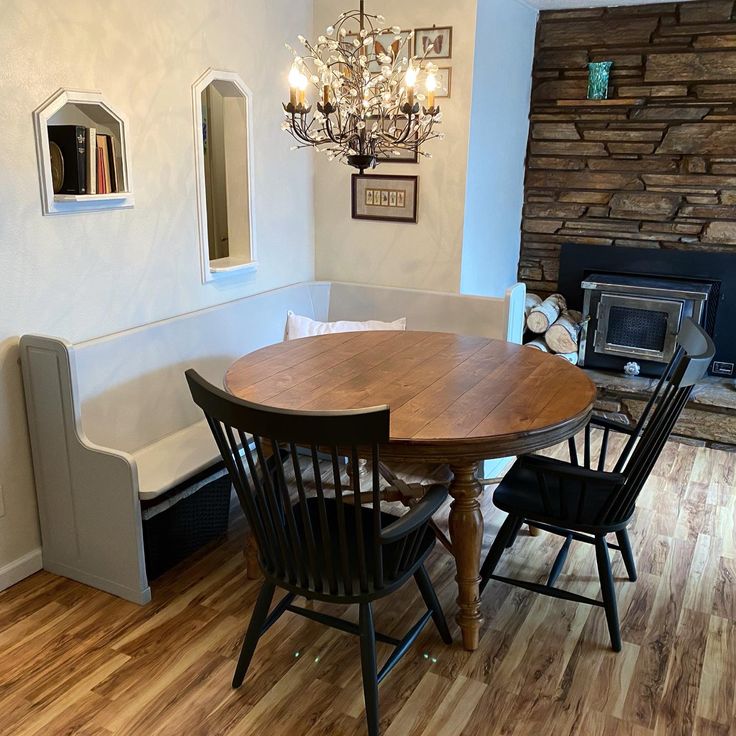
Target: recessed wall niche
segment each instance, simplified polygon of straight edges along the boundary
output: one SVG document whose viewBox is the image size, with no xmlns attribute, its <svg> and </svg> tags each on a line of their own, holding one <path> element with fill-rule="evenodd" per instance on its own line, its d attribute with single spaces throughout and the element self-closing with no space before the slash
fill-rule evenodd
<svg viewBox="0 0 736 736">
<path fill-rule="evenodd" d="M 123 114 L 108 104 L 99 91 L 85 91 L 61 88 L 38 107 L 33 113 L 43 214 L 49 215 L 106 209 L 128 208 L 134 205 L 132 189 L 127 138 L 128 122 Z M 59 126 L 64 126 L 67 132 L 75 128 L 79 131 L 81 145 L 66 152 L 57 143 Z M 62 187 L 66 173 L 73 169 L 78 171 L 77 188 Z M 98 146 L 103 149 L 99 161 L 102 166 L 98 173 Z M 97 190 L 98 175 L 105 184 Z"/>
<path fill-rule="evenodd" d="M 257 267 L 254 213 L 253 208 L 252 93 L 236 73 L 209 69 L 193 84 L 193 100 L 200 255 L 203 282 L 211 281 L 219 275 L 253 270 Z"/>
</svg>

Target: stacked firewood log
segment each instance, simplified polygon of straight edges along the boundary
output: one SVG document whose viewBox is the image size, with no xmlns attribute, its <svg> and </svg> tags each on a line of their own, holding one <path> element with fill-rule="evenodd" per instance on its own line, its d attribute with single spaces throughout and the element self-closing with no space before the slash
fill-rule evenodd
<svg viewBox="0 0 736 736">
<path fill-rule="evenodd" d="M 538 296 L 533 294 L 527 294 L 525 308 L 527 332 L 532 333 L 532 339 L 526 342 L 527 346 L 544 352 L 556 354 L 574 365 L 578 364 L 578 344 L 581 327 L 582 317 L 580 312 L 568 309 L 565 298 L 559 294 L 554 294 L 543 300 Z"/>
</svg>

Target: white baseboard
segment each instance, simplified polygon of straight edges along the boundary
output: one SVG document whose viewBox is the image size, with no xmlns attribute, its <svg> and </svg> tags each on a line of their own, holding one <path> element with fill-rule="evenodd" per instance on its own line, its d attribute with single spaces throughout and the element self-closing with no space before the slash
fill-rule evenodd
<svg viewBox="0 0 736 736">
<path fill-rule="evenodd" d="M 5 565 L 0 568 L 0 591 L 4 590 L 25 578 L 42 569 L 42 552 L 41 548 L 37 548 Z"/>
</svg>

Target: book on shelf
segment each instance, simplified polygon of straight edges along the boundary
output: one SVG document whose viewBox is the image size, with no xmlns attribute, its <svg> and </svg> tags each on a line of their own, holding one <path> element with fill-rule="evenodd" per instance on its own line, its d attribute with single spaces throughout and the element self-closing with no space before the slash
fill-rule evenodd
<svg viewBox="0 0 736 736">
<path fill-rule="evenodd" d="M 113 187 L 113 191 L 118 192 L 122 190 L 117 161 L 118 160 L 117 153 L 117 140 L 111 136 L 108 136 L 108 156 L 110 164 L 111 176 L 111 180 Z"/>
<path fill-rule="evenodd" d="M 96 145 L 97 129 L 94 127 L 88 127 L 87 132 L 87 194 L 97 194 L 97 143 Z"/>
<path fill-rule="evenodd" d="M 97 128 L 72 125 L 48 125 L 48 131 L 51 159 L 52 183 L 55 194 L 104 194 L 120 192 L 123 188 L 118 141 L 111 135 L 98 132 Z"/>
<path fill-rule="evenodd" d="M 100 146 L 96 146 L 96 153 L 97 175 L 96 184 L 98 193 L 102 194 L 106 193 L 106 188 L 104 168 L 104 161 L 103 148 Z"/>
<path fill-rule="evenodd" d="M 103 134 L 97 134 L 97 157 L 101 164 L 98 170 L 98 189 L 99 193 L 109 193 L 112 191 L 110 187 L 110 172 L 107 141 L 107 136 Z"/>
<path fill-rule="evenodd" d="M 105 134 L 97 134 L 96 143 L 96 153 L 98 161 L 102 163 L 98 165 L 97 188 L 98 193 L 114 193 L 121 190 L 119 173 L 117 164 L 116 145 L 115 140 L 112 136 Z"/>
<path fill-rule="evenodd" d="M 87 194 L 87 141 L 88 135 L 85 126 L 67 125 L 48 125 L 48 132 L 49 145 L 51 150 L 52 170 L 55 166 L 60 175 L 54 182 L 54 192 L 62 194 Z M 61 164 L 57 163 L 60 156 Z"/>
</svg>

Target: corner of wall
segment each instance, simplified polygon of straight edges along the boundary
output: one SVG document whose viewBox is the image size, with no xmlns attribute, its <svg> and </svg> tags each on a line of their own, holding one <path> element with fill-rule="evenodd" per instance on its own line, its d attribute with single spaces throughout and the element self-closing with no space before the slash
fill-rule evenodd
<svg viewBox="0 0 736 736">
<path fill-rule="evenodd" d="M 502 297 L 507 287 L 516 282 L 521 244 L 521 225 L 526 151 L 527 145 L 532 73 L 538 12 L 525 2 L 514 0 L 502 14 L 488 3 L 478 2 L 477 11 L 470 140 L 462 250 L 462 261 L 460 289 L 462 293 Z"/>
<path fill-rule="evenodd" d="M 43 565 L 42 560 L 42 551 L 40 547 L 34 549 L 20 557 L 0 567 L 0 592 L 19 582 L 25 578 L 41 570 Z"/>
</svg>

